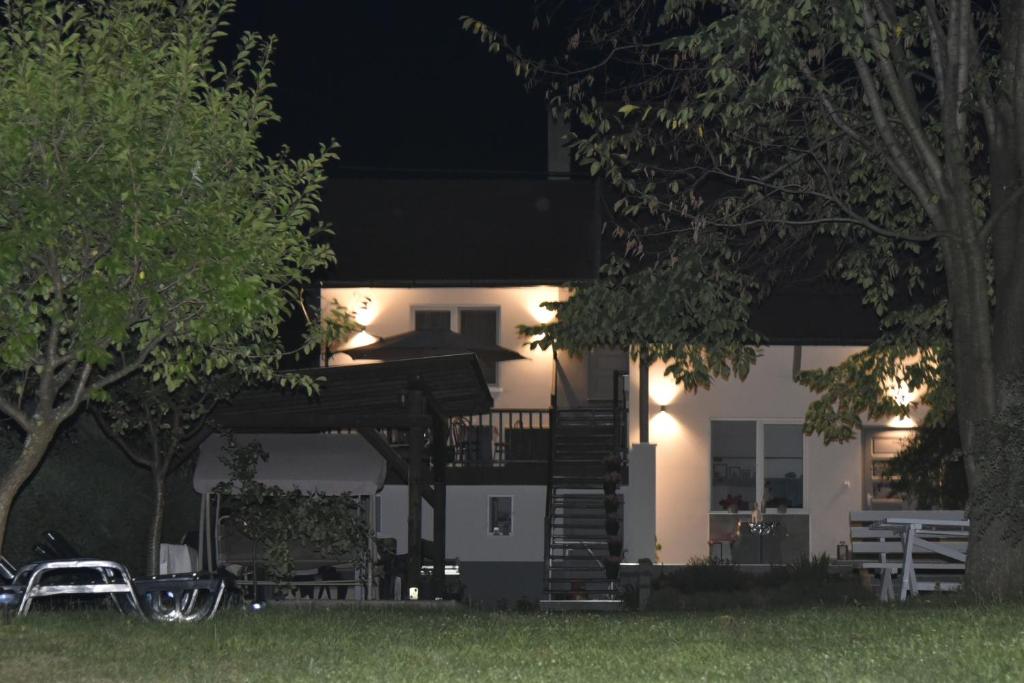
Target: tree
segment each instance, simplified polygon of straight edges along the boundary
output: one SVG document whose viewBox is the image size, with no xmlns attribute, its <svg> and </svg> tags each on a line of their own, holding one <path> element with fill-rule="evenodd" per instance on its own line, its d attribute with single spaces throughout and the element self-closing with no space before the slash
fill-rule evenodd
<svg viewBox="0 0 1024 683">
<path fill-rule="evenodd" d="M 157 575 L 166 501 L 166 481 L 169 474 L 186 465 L 195 457 L 202 442 L 216 430 L 213 412 L 218 403 L 228 400 L 243 387 L 262 378 L 248 378 L 230 369 L 199 375 L 170 391 L 164 383 L 152 381 L 145 373 L 137 373 L 113 385 L 104 400 L 91 403 L 88 408 L 104 433 L 134 464 L 149 470 L 152 481 L 152 510 L 147 548 L 147 572 Z M 336 306 L 326 311 L 318 331 L 307 321 L 307 335 L 300 349 L 285 349 L 281 337 L 269 337 L 263 340 L 265 347 L 259 355 L 264 358 L 273 359 L 303 354 L 311 348 L 346 338 L 359 328 L 346 310 Z M 301 385 L 301 378 L 284 375 L 292 384 Z"/>
<path fill-rule="evenodd" d="M 924 399 L 939 418 L 956 407 L 967 472 L 971 523 L 968 584 L 977 594 L 993 598 L 1024 594 L 1024 497 L 1024 269 L 1017 267 L 1024 247 L 1024 6 L 1008 0 L 799 0 L 795 2 L 704 0 L 607 0 L 569 17 L 573 3 L 560 4 L 547 24 L 565 35 L 558 56 L 531 56 L 476 19 L 464 18 L 464 25 L 529 82 L 544 88 L 553 113 L 572 121 L 574 158 L 615 190 L 611 229 L 625 240 L 627 259 L 615 262 L 603 282 L 581 287 L 563 307 L 546 343 L 586 345 L 615 341 L 672 363 L 670 369 L 689 389 L 706 385 L 711 376 L 744 371 L 759 337 L 749 328 L 749 308 L 796 271 L 825 262 L 827 274 L 862 285 L 865 299 L 883 318 L 883 335 L 872 347 L 834 368 L 802 377 L 821 396 L 808 412 L 808 425 L 830 439 L 850 438 L 863 416 L 901 411 L 893 390 L 929 388 Z M 625 314 L 623 322 L 600 314 L 602 304 Z"/>
<path fill-rule="evenodd" d="M 239 383 L 238 378 L 221 373 L 197 383 L 189 382 L 169 392 L 164 385 L 150 381 L 144 374 L 138 373 L 116 384 L 109 400 L 92 404 L 90 410 L 105 435 L 135 464 L 149 471 L 152 481 L 152 514 L 150 520 L 146 554 L 147 572 L 153 575 L 159 574 L 159 556 L 166 499 L 166 477 L 184 465 L 194 456 L 203 440 L 214 432 L 209 416 L 219 400 L 231 395 Z"/>
<path fill-rule="evenodd" d="M 0 545 L 13 498 L 41 461 L 57 429 L 88 399 L 102 400 L 112 385 L 139 371 L 170 389 L 228 367 L 244 378 L 272 378 L 277 357 L 263 354 L 308 273 L 333 259 L 328 247 L 314 241 L 324 226 L 311 224 L 332 147 L 298 160 L 262 154 L 258 145 L 262 128 L 278 119 L 271 106 L 270 56 L 274 42 L 245 33 L 230 64 L 214 63 L 213 52 L 233 3 L 226 0 L 94 0 L 88 3 L 62 3 L 45 0 L 8 0 L 0 33 L 0 409 L 24 436 L 19 457 L 0 474 Z"/>
<path fill-rule="evenodd" d="M 257 478 L 258 463 L 268 461 L 269 455 L 256 440 L 239 445 L 230 435 L 221 458 L 232 478 L 216 486 L 213 491 L 227 498 L 232 523 L 253 542 L 260 545 L 267 564 L 267 572 L 276 582 L 291 579 L 294 562 L 292 552 L 296 546 L 314 551 L 326 560 L 346 557 L 355 562 L 365 562 L 369 549 L 371 533 L 364 519 L 358 499 L 350 494 L 329 495 L 318 492 L 307 493 L 297 487 L 289 490 L 259 482 Z"/>
<path fill-rule="evenodd" d="M 907 496 L 923 509 L 938 507 L 944 509 L 962 509 L 966 502 L 966 480 L 958 431 L 955 419 L 950 419 L 946 423 L 929 425 L 918 429 L 896 456 L 887 464 L 884 473 L 890 480 L 893 491 Z"/>
</svg>

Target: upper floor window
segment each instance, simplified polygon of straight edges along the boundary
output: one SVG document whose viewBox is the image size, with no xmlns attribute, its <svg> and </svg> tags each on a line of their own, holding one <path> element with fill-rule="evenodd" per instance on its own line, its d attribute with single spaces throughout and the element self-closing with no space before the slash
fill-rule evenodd
<svg viewBox="0 0 1024 683">
<path fill-rule="evenodd" d="M 712 420 L 711 425 L 711 510 L 749 510 L 760 500 L 768 509 L 802 508 L 804 504 L 804 483 L 803 424 L 749 420 Z"/>
<path fill-rule="evenodd" d="M 420 308 L 414 309 L 414 324 L 416 330 L 453 330 L 474 341 L 489 345 L 498 344 L 498 308 L 473 308 L 467 307 L 451 309 Z M 498 385 L 498 369 L 496 361 L 479 360 L 486 382 L 490 385 Z"/>
<path fill-rule="evenodd" d="M 415 328 L 417 331 L 428 330 L 452 330 L 452 316 L 450 310 L 422 310 L 415 310 Z"/>
</svg>

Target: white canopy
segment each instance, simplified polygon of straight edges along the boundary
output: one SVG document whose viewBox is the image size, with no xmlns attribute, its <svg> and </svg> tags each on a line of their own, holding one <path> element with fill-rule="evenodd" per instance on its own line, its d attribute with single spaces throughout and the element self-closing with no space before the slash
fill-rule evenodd
<svg viewBox="0 0 1024 683">
<path fill-rule="evenodd" d="M 306 493 L 369 495 L 376 493 L 384 484 L 387 468 L 384 458 L 362 437 L 356 434 L 236 434 L 234 438 L 239 445 L 257 440 L 269 455 L 268 461 L 258 463 L 257 480 L 265 484 L 278 486 L 286 490 L 297 488 Z M 194 489 L 200 493 L 209 493 L 215 486 L 229 479 L 228 471 L 219 458 L 223 455 L 224 437 L 215 434 L 202 443 L 193 478 Z"/>
</svg>

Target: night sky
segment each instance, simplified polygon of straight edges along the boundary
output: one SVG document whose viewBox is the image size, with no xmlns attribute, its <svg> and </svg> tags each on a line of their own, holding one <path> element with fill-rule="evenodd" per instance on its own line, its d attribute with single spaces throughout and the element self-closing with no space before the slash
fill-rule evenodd
<svg viewBox="0 0 1024 683">
<path fill-rule="evenodd" d="M 526 93 L 503 59 L 487 53 L 476 37 L 462 30 L 458 17 L 466 13 L 512 31 L 523 31 L 529 26 L 531 3 L 523 0 L 241 0 L 230 19 L 233 36 L 246 29 L 278 36 L 274 70 L 275 108 L 284 121 L 266 129 L 266 149 L 271 152 L 286 142 L 297 154 L 312 151 L 319 142 L 335 138 L 341 145 L 341 159 L 331 170 L 331 175 L 374 174 L 379 171 L 401 169 L 472 175 L 472 170 L 541 173 L 546 166 L 544 105 L 539 95 Z"/>
</svg>

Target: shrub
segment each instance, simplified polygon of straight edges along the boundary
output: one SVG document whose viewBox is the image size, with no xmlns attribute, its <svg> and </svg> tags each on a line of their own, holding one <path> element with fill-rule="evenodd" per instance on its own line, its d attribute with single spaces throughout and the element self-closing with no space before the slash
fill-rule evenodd
<svg viewBox="0 0 1024 683">
<path fill-rule="evenodd" d="M 684 567 L 656 578 L 654 582 L 654 588 L 669 587 L 686 594 L 708 592 L 728 592 L 746 589 L 750 584 L 750 577 L 744 573 L 735 565 L 710 558 L 694 558 Z"/>
</svg>

